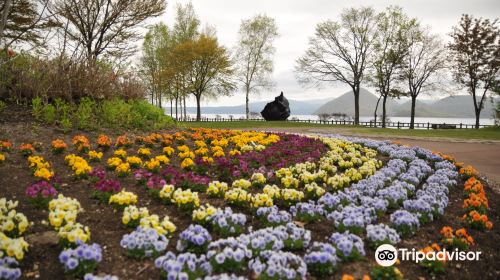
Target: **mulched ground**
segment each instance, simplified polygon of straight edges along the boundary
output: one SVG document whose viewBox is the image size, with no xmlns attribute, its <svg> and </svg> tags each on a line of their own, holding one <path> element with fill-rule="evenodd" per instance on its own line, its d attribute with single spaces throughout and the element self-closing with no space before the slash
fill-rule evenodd
<svg viewBox="0 0 500 280">
<path fill-rule="evenodd" d="M 81 133 L 86 135 L 94 142 L 100 132 L 87 133 L 74 131 L 68 136 L 58 129 L 38 124 L 21 108 L 10 108 L 0 116 L 0 139 L 8 139 L 16 145 L 26 142 L 36 141 L 45 143 L 43 155 L 52 165 L 64 184 L 62 194 L 78 199 L 86 211 L 78 215 L 79 222 L 90 227 L 92 241 L 102 245 L 104 252 L 103 262 L 99 264 L 98 271 L 116 275 L 123 279 L 160 279 L 159 271 L 155 269 L 152 261 L 137 261 L 127 257 L 119 244 L 121 237 L 131 230 L 121 225 L 121 214 L 108 205 L 102 205 L 90 197 L 91 190 L 85 181 L 74 181 L 62 155 L 53 155 L 49 152 L 51 140 L 59 137 L 69 143 L 72 136 Z M 24 193 L 26 186 L 35 180 L 27 166 L 27 160 L 16 151 L 7 155 L 7 160 L 0 168 L 0 196 L 19 201 L 18 211 L 22 212 L 36 224 L 25 234 L 30 244 L 30 250 L 22 263 L 23 279 L 72 279 L 64 274 L 64 269 L 57 259 L 61 249 L 57 244 L 53 229 L 41 222 L 47 219 L 48 214 L 47 210 L 37 210 L 29 204 Z M 399 267 L 407 279 L 417 279 L 421 277 L 427 279 L 472 279 L 480 277 L 484 279 L 500 279 L 499 255 L 500 243 L 500 195 L 486 185 L 486 190 L 491 208 L 488 215 L 494 226 L 493 230 L 485 233 L 473 230 L 467 230 L 478 243 L 469 250 L 482 252 L 481 260 L 477 262 L 450 262 L 446 274 L 434 277 L 430 275 L 413 263 L 403 262 Z M 424 226 L 414 237 L 405 240 L 398 246 L 419 249 L 440 240 L 439 230 L 446 225 L 456 228 L 462 227 L 460 219 L 462 215 L 462 189 L 460 183 L 457 188 L 450 191 L 450 203 L 443 217 Z M 138 206 L 147 206 L 151 212 L 161 216 L 168 215 L 178 228 L 177 234 L 191 223 L 190 216 L 177 210 L 176 206 L 166 206 L 150 196 L 142 187 L 137 187 L 130 175 L 122 184 L 139 196 Z M 374 251 L 367 248 L 366 260 L 343 264 L 332 279 L 339 279 L 343 273 L 354 274 L 357 279 L 368 273 L 375 264 Z M 333 225 L 328 221 L 305 226 L 312 231 L 314 240 L 323 241 L 333 232 Z M 124 133 L 107 130 L 101 132 L 113 137 Z M 170 241 L 169 249 L 173 249 L 176 242 L 175 238 Z M 258 224 L 251 219 L 250 224 L 257 228 Z"/>
</svg>

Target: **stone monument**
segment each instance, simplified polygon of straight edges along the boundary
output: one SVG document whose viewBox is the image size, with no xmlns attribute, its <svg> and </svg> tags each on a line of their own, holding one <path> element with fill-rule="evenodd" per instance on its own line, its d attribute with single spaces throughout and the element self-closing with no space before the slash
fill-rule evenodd
<svg viewBox="0 0 500 280">
<path fill-rule="evenodd" d="M 276 99 L 273 102 L 267 103 L 263 110 L 261 112 L 262 117 L 267 121 L 273 121 L 286 120 L 290 115 L 290 111 L 289 104 L 288 100 L 284 97 L 283 92 L 278 96 L 274 98 Z"/>
</svg>

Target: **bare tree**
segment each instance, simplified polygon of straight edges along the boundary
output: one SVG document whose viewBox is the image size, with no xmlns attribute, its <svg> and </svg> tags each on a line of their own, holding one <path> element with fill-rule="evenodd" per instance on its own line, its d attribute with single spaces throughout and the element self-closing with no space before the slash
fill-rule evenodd
<svg viewBox="0 0 500 280">
<path fill-rule="evenodd" d="M 394 96 L 392 89 L 393 84 L 396 83 L 398 71 L 400 70 L 404 60 L 408 53 L 407 43 L 409 30 L 416 27 L 418 23 L 416 19 L 410 19 L 403 11 L 400 7 L 388 7 L 385 11 L 379 14 L 377 26 L 378 34 L 374 44 L 374 55 L 371 79 L 373 84 L 377 89 L 380 95 L 374 113 L 375 124 L 377 121 L 377 111 L 380 99 L 382 99 L 382 127 L 386 128 L 386 103 L 387 99 L 390 95 Z"/>
<path fill-rule="evenodd" d="M 12 45 L 18 43 L 27 44 L 36 47 L 44 44 L 49 29 L 57 25 L 48 9 L 48 0 L 0 0 L 0 44 L 4 48 L 8 48 Z"/>
<path fill-rule="evenodd" d="M 358 9 L 353 8 L 345 9 L 342 13 L 339 22 L 328 20 L 317 25 L 315 36 L 310 39 L 309 47 L 304 56 L 298 59 L 296 69 L 299 81 L 304 84 L 311 84 L 318 86 L 323 83 L 336 82 L 344 83 L 350 86 L 354 94 L 355 114 L 355 123 L 359 125 L 359 95 L 361 84 L 364 79 L 365 70 L 369 66 L 373 42 L 376 36 L 376 17 L 374 9 L 369 7 L 363 7 Z"/>
<path fill-rule="evenodd" d="M 458 26 L 453 28 L 451 35 L 453 40 L 448 46 L 451 52 L 451 58 L 453 62 L 454 76 L 455 80 L 462 88 L 466 88 L 469 93 L 472 96 L 476 120 L 475 127 L 479 128 L 481 109 L 482 111 L 487 93 L 493 90 L 494 85 L 499 78 L 500 64 L 500 32 L 497 24 L 497 20 L 491 21 L 487 19 L 475 19 L 469 15 L 463 15 Z"/>
<path fill-rule="evenodd" d="M 104 53 L 113 57 L 125 57 L 134 53 L 135 49 L 132 41 L 141 38 L 138 29 L 147 19 L 161 15 L 167 6 L 165 0 L 52 0 L 50 7 L 57 16 L 59 22 L 64 23 L 68 21 L 69 25 L 65 32 L 68 32 L 68 39 L 75 43 L 75 47 L 79 45 L 83 46 L 84 51 L 88 60 L 94 60 Z"/>
<path fill-rule="evenodd" d="M 407 84 L 408 88 L 407 95 L 411 96 L 411 108 L 410 129 L 414 129 L 415 108 L 416 100 L 420 93 L 428 91 L 435 88 L 439 85 L 439 80 L 435 77 L 445 68 L 446 58 L 444 45 L 438 36 L 429 33 L 428 29 L 424 29 L 419 26 L 415 26 L 409 33 L 408 42 L 408 54 L 405 59 L 401 74 L 402 82 Z"/>
<path fill-rule="evenodd" d="M 278 36 L 277 26 L 274 19 L 265 15 L 258 15 L 250 19 L 243 20 L 240 26 L 238 43 L 236 51 L 237 73 L 237 78 L 243 86 L 246 97 L 245 101 L 246 105 L 246 118 L 248 119 L 250 115 L 249 104 L 249 96 L 251 92 L 259 92 L 260 89 L 271 88 L 274 84 L 270 77 L 273 71 L 273 56 L 275 52 L 273 42 Z"/>
<path fill-rule="evenodd" d="M 2 42 L 4 31 L 7 24 L 7 19 L 9 14 L 11 10 L 12 2 L 12 0 L 3 0 L 2 3 L 1 8 L 0 31 L 0 43 Z"/>
</svg>

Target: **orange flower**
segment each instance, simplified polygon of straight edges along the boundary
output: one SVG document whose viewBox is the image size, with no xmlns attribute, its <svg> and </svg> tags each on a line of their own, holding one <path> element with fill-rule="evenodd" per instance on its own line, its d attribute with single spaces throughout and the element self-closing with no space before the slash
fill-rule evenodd
<svg viewBox="0 0 500 280">
<path fill-rule="evenodd" d="M 355 278 L 351 275 L 347 274 L 343 274 L 341 279 L 344 280 L 355 280 Z"/>
<path fill-rule="evenodd" d="M 98 140 L 97 138 L 97 143 L 99 147 L 110 147 L 112 144 L 112 139 L 105 135 L 99 135 Z"/>
<path fill-rule="evenodd" d="M 487 223 L 485 224 L 487 229 L 490 230 L 491 230 L 493 226 L 492 222 L 488 221 L 489 222 L 485 222 Z"/>
<path fill-rule="evenodd" d="M 478 174 L 477 170 L 472 167 L 472 166 L 469 165 L 465 167 L 462 167 L 459 171 L 460 174 L 469 177 L 473 176 L 477 176 Z"/>
<path fill-rule="evenodd" d="M 28 143 L 26 144 L 22 144 L 19 149 L 22 151 L 26 151 L 29 150 L 33 151 L 35 150 L 32 144 Z"/>
<path fill-rule="evenodd" d="M 441 248 L 437 243 L 433 243 L 431 246 L 434 251 L 440 251 L 441 249 Z"/>
<path fill-rule="evenodd" d="M 452 238 L 453 236 L 453 229 L 451 227 L 447 226 L 445 226 L 445 228 L 444 226 L 440 232 L 445 238 Z"/>
<path fill-rule="evenodd" d="M 455 234 L 459 237 L 467 236 L 466 230 L 463 228 L 456 230 Z"/>
<path fill-rule="evenodd" d="M 52 148 L 55 150 L 63 150 L 67 148 L 67 144 L 62 140 L 60 139 L 56 139 L 51 142 Z"/>
<path fill-rule="evenodd" d="M 126 135 L 121 135 L 123 136 L 118 136 L 116 140 L 116 146 L 120 146 L 119 147 L 123 146 L 127 146 L 131 144 L 131 142 L 127 137 Z"/>
<path fill-rule="evenodd" d="M 0 151 L 7 151 L 11 150 L 12 146 L 13 146 L 11 142 L 7 141 L 0 141 Z"/>
<path fill-rule="evenodd" d="M 474 240 L 470 235 L 466 237 L 467 243 L 472 244 L 474 244 Z"/>
</svg>

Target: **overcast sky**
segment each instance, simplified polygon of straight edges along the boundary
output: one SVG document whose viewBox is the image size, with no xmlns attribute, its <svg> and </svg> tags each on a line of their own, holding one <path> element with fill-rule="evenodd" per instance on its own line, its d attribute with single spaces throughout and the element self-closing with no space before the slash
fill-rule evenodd
<svg viewBox="0 0 500 280">
<path fill-rule="evenodd" d="M 259 14 L 265 14 L 276 19 L 280 36 L 275 42 L 276 51 L 275 56 L 275 69 L 273 76 L 277 87 L 271 92 L 264 92 L 257 96 L 251 96 L 250 101 L 263 100 L 270 100 L 282 90 L 289 99 L 318 99 L 335 97 L 349 90 L 347 86 L 337 85 L 326 85 L 320 90 L 303 88 L 296 82 L 294 72 L 295 60 L 304 53 L 308 45 L 308 40 L 314 33 L 316 24 L 327 19 L 336 20 L 343 9 L 348 7 L 371 6 L 379 11 L 390 5 L 400 5 L 409 16 L 418 18 L 423 25 L 429 25 L 434 33 L 440 34 L 444 40 L 450 39 L 447 35 L 458 22 L 463 13 L 491 19 L 498 18 L 500 14 L 500 0 L 408 0 L 404 1 L 384 0 L 279 0 L 192 0 L 193 6 L 203 25 L 208 24 L 214 26 L 220 43 L 229 48 L 233 48 L 237 40 L 239 27 L 242 19 L 247 19 Z M 239 92 L 230 97 L 220 98 L 216 101 L 204 101 L 203 105 L 236 105 L 245 103 L 243 93 Z M 176 3 L 188 3 L 190 0 L 169 0 L 166 14 L 157 20 L 162 21 L 171 26 L 174 21 Z"/>
</svg>

